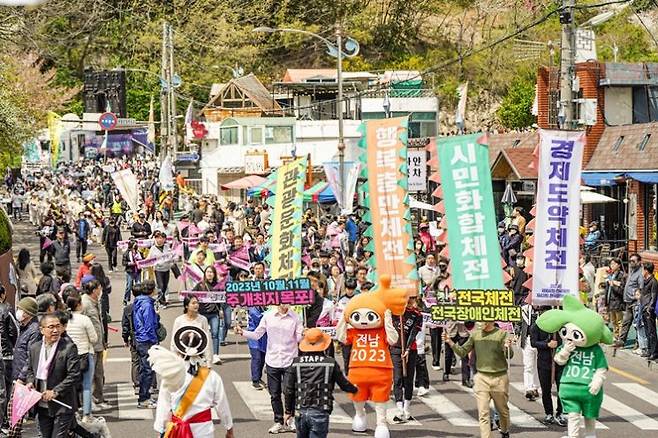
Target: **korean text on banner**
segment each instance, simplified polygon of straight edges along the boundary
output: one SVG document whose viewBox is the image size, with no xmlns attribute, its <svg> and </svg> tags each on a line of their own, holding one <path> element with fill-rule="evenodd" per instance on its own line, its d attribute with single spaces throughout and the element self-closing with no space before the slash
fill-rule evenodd
<svg viewBox="0 0 658 438">
<path fill-rule="evenodd" d="M 126 201 L 131 210 L 135 212 L 139 211 L 139 206 L 138 202 L 139 194 L 139 185 L 135 176 L 131 169 L 125 169 L 112 173 L 111 176 L 115 184 L 121 195 Z"/>
<path fill-rule="evenodd" d="M 308 163 L 307 158 L 303 157 L 278 168 L 276 175 L 276 196 L 268 197 L 268 203 L 274 208 L 272 221 L 270 242 L 271 250 L 271 278 L 275 279 L 284 278 L 293 278 L 301 276 L 301 250 L 303 195 L 306 172 Z"/>
<path fill-rule="evenodd" d="M 431 316 L 434 321 L 454 320 L 455 321 L 480 321 L 517 322 L 521 320 L 521 307 L 515 305 L 513 291 L 509 290 L 459 290 L 456 295 L 456 301 L 452 303 L 442 303 L 431 306 Z"/>
<path fill-rule="evenodd" d="M 413 248 L 412 235 L 409 224 L 407 223 L 408 207 L 405 202 L 407 195 L 406 149 L 408 118 L 390 118 L 381 120 L 373 120 L 365 123 L 366 155 L 368 200 L 374 246 L 374 255 L 377 273 L 386 273 L 391 275 L 391 287 L 407 289 L 411 292 L 417 290 L 415 259 L 409 249 Z"/>
<path fill-rule="evenodd" d="M 407 158 L 408 164 L 408 190 L 410 193 L 417 192 L 427 192 L 427 153 L 424 148 L 421 149 L 409 149 Z"/>
<path fill-rule="evenodd" d="M 497 235 L 491 176 L 490 172 L 488 145 L 478 143 L 481 134 L 441 138 L 437 143 L 448 230 L 448 243 L 450 251 L 454 290 L 467 290 L 504 289 L 499 246 Z"/>
<path fill-rule="evenodd" d="M 47 121 L 49 133 L 50 146 L 51 160 L 51 165 L 54 169 L 56 167 L 60 157 L 60 138 L 62 129 L 61 116 L 53 112 L 49 111 L 47 115 Z"/>
<path fill-rule="evenodd" d="M 540 130 L 540 151 L 537 196 L 535 240 L 533 263 L 533 282 L 532 301 L 533 305 L 558 305 L 565 294 L 579 296 L 578 278 L 579 254 L 580 184 L 585 133 L 577 131 Z"/>
</svg>

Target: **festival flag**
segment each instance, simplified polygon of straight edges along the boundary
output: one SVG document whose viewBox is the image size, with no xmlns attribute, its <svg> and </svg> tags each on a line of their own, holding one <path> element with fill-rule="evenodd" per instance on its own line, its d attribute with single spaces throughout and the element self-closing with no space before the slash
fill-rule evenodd
<svg viewBox="0 0 658 438">
<path fill-rule="evenodd" d="M 458 290 L 479 290 L 504 289 L 503 275 L 497 233 L 489 158 L 488 145 L 480 143 L 482 134 L 446 137 L 437 140 L 437 149 L 439 160 L 441 184 L 445 214 L 448 226 L 448 246 L 450 253 L 452 272 L 452 288 Z"/>
<path fill-rule="evenodd" d="M 109 131 L 105 130 L 103 142 L 101 144 L 99 148 L 99 153 L 102 155 L 106 155 L 107 151 L 108 143 L 108 132 Z"/>
<path fill-rule="evenodd" d="M 124 169 L 117 172 L 112 173 L 111 176 L 116 186 L 124 200 L 127 202 L 131 210 L 135 212 L 139 211 L 139 205 L 138 201 L 139 195 L 139 185 L 136 178 L 131 169 Z"/>
<path fill-rule="evenodd" d="M 173 176 L 173 167 L 171 159 L 168 154 L 163 161 L 160 167 L 159 174 L 159 180 L 162 190 L 167 192 L 169 191 L 173 191 L 175 187 Z"/>
<path fill-rule="evenodd" d="M 303 195 L 308 163 L 307 157 L 302 157 L 280 167 L 276 170 L 276 196 L 269 196 L 267 203 L 273 208 L 272 221 L 270 228 L 270 245 L 271 251 L 267 258 L 270 263 L 272 279 L 289 278 L 296 278 L 301 276 Z"/>
<path fill-rule="evenodd" d="M 581 131 L 540 130 L 539 161 L 534 241 L 532 300 L 532 305 L 559 305 L 563 296 L 567 294 L 579 297 L 578 269 L 580 241 L 579 234 L 581 173 L 585 134 Z"/>
<path fill-rule="evenodd" d="M 467 82 L 460 84 L 457 89 L 457 93 L 459 97 L 459 100 L 456 112 L 455 119 L 455 123 L 460 133 L 463 133 L 465 126 L 465 115 L 467 99 L 468 85 L 468 80 Z"/>
<path fill-rule="evenodd" d="M 371 280 L 377 282 L 377 273 L 386 273 L 392 276 L 391 287 L 407 289 L 414 296 L 417 292 L 417 274 L 410 220 L 411 218 L 407 186 L 408 179 L 407 162 L 408 117 L 367 121 L 361 125 L 362 139 L 360 143 L 363 153 L 361 157 L 362 166 L 361 177 L 366 178 L 368 183 L 361 186 L 364 203 L 368 210 L 363 219 L 370 224 L 364 234 L 372 240 L 366 249 L 374 254 L 368 262 L 375 267 Z"/>
<path fill-rule="evenodd" d="M 193 101 L 190 101 L 190 102 L 187 108 L 185 116 L 185 144 L 187 144 L 191 143 L 191 139 L 194 138 L 190 135 L 189 131 L 191 130 L 191 126 L 193 119 Z"/>
<path fill-rule="evenodd" d="M 62 126 L 61 121 L 61 116 L 53 112 L 49 111 L 47 115 L 47 120 L 49 133 L 50 147 L 51 161 L 51 165 L 54 169 L 56 167 L 60 157 L 60 139 Z"/>
<path fill-rule="evenodd" d="M 12 405 L 10 423 L 10 427 L 14 427 L 32 407 L 41 400 L 42 394 L 39 392 L 24 385 L 19 382 L 15 382 L 12 399 Z"/>
<path fill-rule="evenodd" d="M 42 246 L 42 249 L 46 249 L 52 245 L 53 241 L 47 237 L 45 237 L 44 242 Z"/>
<path fill-rule="evenodd" d="M 154 107 L 154 103 L 153 96 L 151 96 L 149 112 L 148 129 L 146 148 L 150 153 L 155 153 L 156 135 L 155 122 Z"/>
<path fill-rule="evenodd" d="M 333 192 L 339 205 L 342 214 L 352 214 L 354 203 L 354 196 L 361 167 L 361 162 L 344 162 L 345 184 L 347 190 L 342 191 L 340 176 L 340 162 L 325 162 L 323 165 L 327 181 Z"/>
</svg>

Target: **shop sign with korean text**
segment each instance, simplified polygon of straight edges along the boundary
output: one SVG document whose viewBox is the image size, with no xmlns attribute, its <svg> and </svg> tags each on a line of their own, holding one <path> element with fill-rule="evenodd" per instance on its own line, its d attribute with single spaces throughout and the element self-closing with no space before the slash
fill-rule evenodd
<svg viewBox="0 0 658 438">
<path fill-rule="evenodd" d="M 423 148 L 421 149 L 408 149 L 407 155 L 408 173 L 408 190 L 410 193 L 419 192 L 427 192 L 427 151 Z"/>
<path fill-rule="evenodd" d="M 559 305 L 564 295 L 569 294 L 579 297 L 579 284 L 578 279 L 580 238 L 579 234 L 581 173 L 585 134 L 581 131 L 540 130 L 539 161 L 537 192 L 536 221 L 533 267 L 533 282 L 532 301 L 533 305 Z"/>
<path fill-rule="evenodd" d="M 488 146 L 479 142 L 482 138 L 482 133 L 438 139 L 437 144 L 447 223 L 448 243 L 450 251 L 453 289 L 458 290 L 504 289 L 499 243 L 497 233 L 489 160 Z"/>
</svg>

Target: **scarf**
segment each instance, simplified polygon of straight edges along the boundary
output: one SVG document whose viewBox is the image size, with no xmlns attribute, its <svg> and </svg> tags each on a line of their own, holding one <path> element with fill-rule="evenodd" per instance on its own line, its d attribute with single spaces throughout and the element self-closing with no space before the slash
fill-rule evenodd
<svg viewBox="0 0 658 438">
<path fill-rule="evenodd" d="M 50 366 L 55 356 L 56 351 L 58 346 L 59 340 L 52 345 L 49 353 L 47 358 L 46 355 L 46 343 L 44 340 L 42 343 L 39 356 L 38 368 L 35 376 L 37 380 L 41 380 L 46 381 L 48 376 Z"/>
</svg>

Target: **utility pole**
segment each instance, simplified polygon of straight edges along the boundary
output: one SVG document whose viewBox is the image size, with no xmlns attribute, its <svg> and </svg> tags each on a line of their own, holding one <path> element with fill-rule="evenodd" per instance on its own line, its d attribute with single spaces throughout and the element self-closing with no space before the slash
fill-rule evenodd
<svg viewBox="0 0 658 438">
<path fill-rule="evenodd" d="M 162 89 L 160 98 L 161 100 L 161 105 L 160 144 L 160 161 L 162 162 L 168 153 L 169 126 L 168 99 L 168 85 L 166 89 Z M 168 75 L 167 73 L 168 69 L 168 47 L 167 43 L 168 35 L 168 23 L 163 21 L 162 46 L 162 52 L 161 73 L 160 77 L 161 81 L 167 81 Z"/>
<path fill-rule="evenodd" d="M 562 0 L 562 10 L 560 13 L 560 22 L 562 25 L 560 87 L 560 109 L 559 113 L 563 119 L 561 129 L 574 129 L 574 111 L 573 84 L 576 72 L 575 71 L 574 41 L 575 31 L 574 14 L 575 0 Z"/>
<path fill-rule="evenodd" d="M 176 154 L 178 150 L 178 144 L 176 124 L 176 102 L 174 80 L 175 69 L 174 68 L 174 52 L 173 33 L 173 29 L 171 25 L 168 25 L 169 33 L 168 31 L 169 57 L 169 70 L 168 72 L 169 76 L 168 80 L 169 86 L 168 88 L 169 92 L 169 108 L 170 126 L 169 131 L 170 141 L 170 145 L 172 152 L 172 160 L 176 161 Z"/>
<path fill-rule="evenodd" d="M 345 205 L 346 197 L 345 154 L 344 132 L 343 121 L 343 93 L 342 70 L 342 53 L 343 49 L 342 44 L 342 31 L 340 23 L 337 26 L 336 34 L 337 56 L 337 77 L 338 95 L 337 99 L 338 123 L 338 141 L 339 169 L 340 195 L 342 198 L 342 204 Z"/>
</svg>

